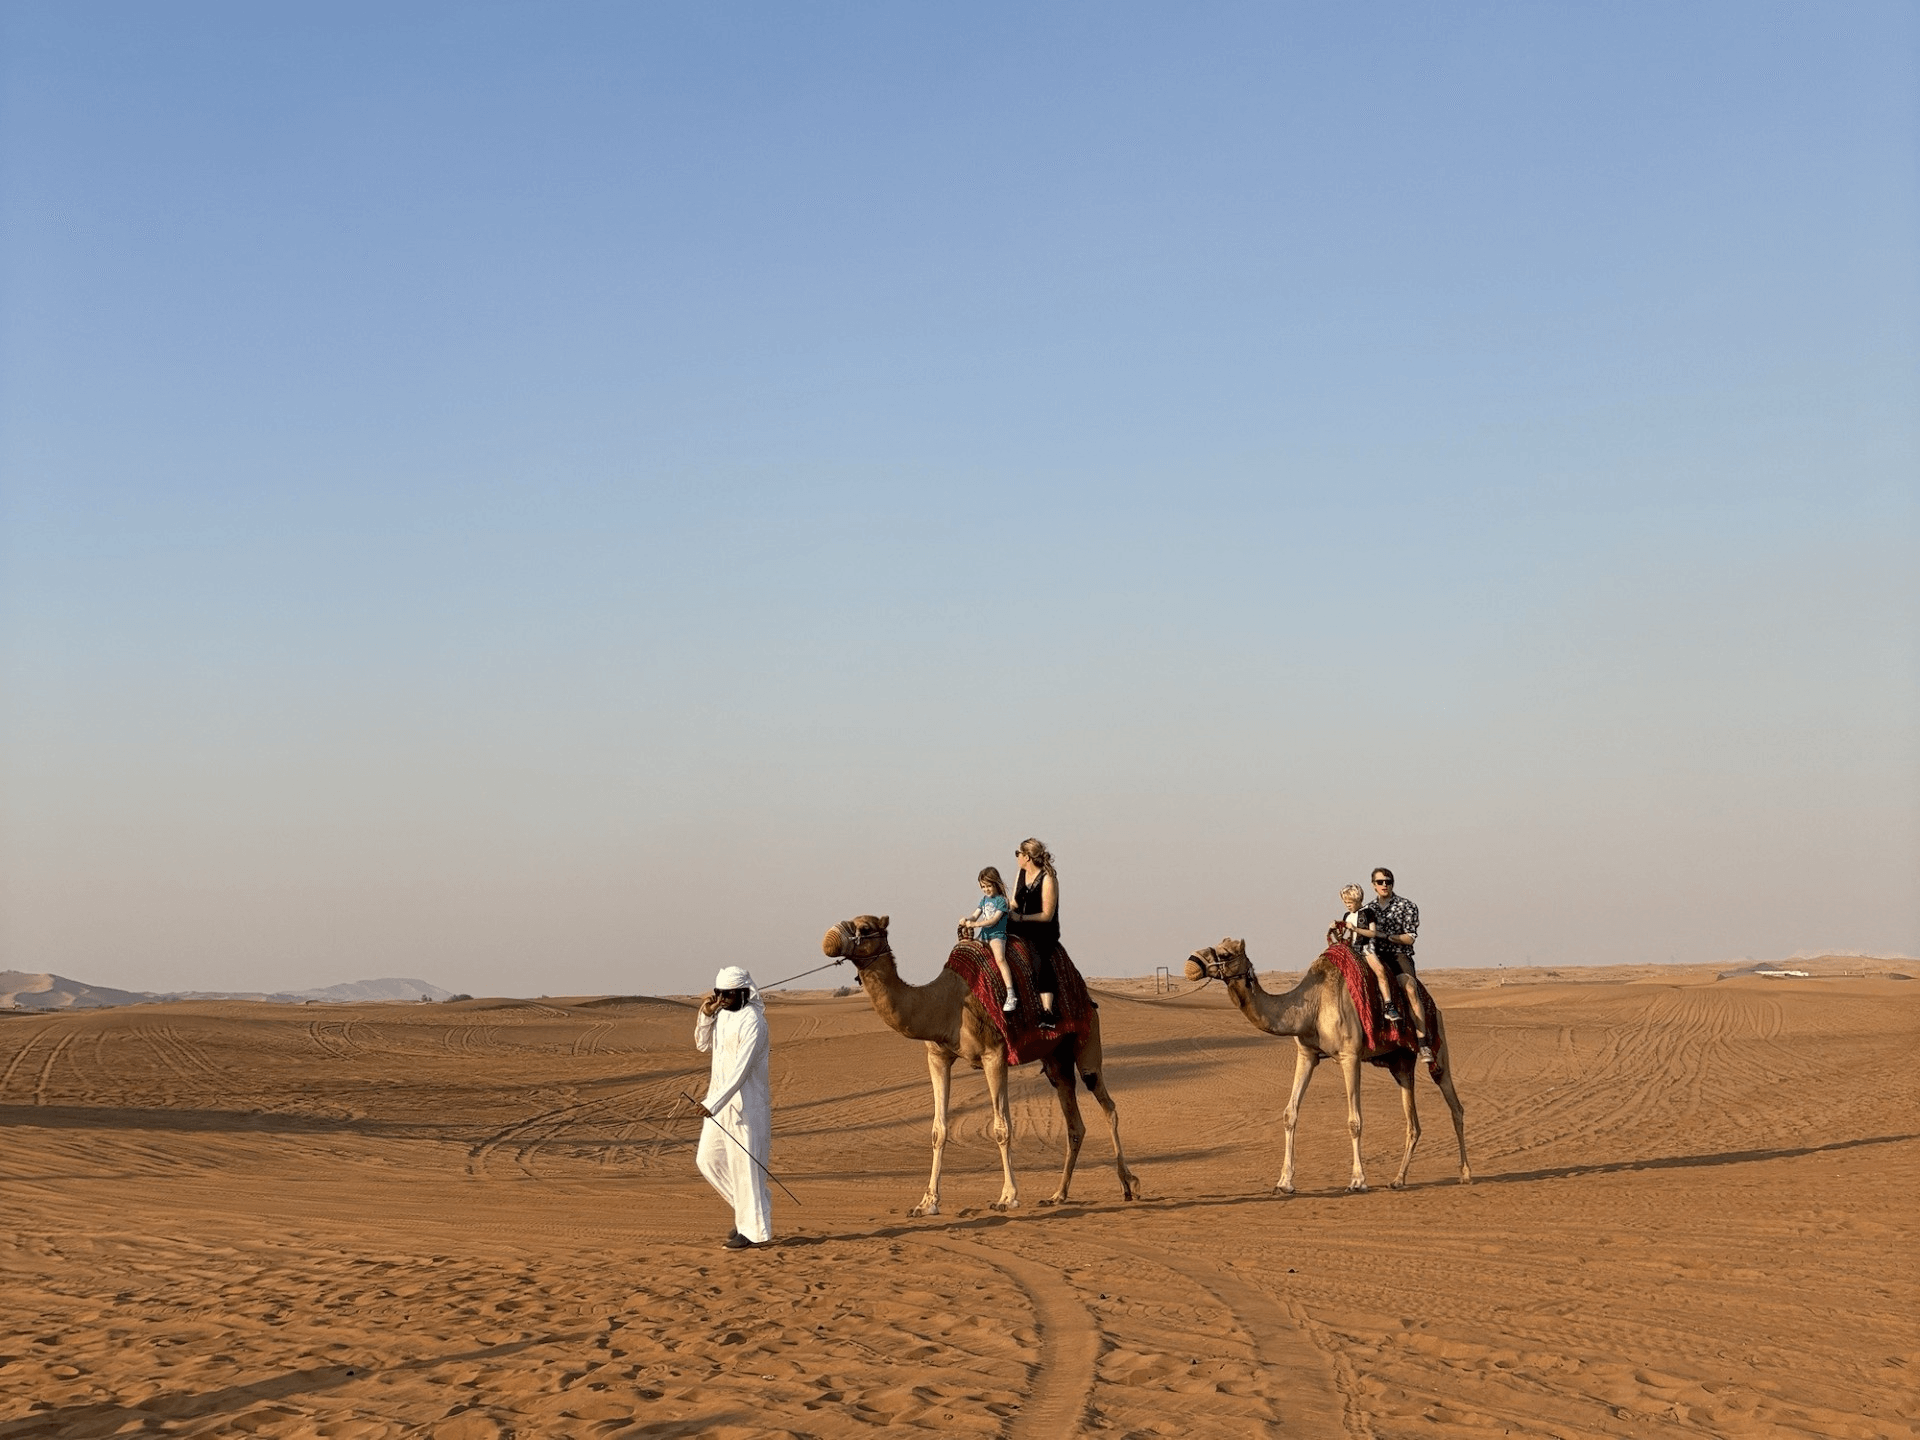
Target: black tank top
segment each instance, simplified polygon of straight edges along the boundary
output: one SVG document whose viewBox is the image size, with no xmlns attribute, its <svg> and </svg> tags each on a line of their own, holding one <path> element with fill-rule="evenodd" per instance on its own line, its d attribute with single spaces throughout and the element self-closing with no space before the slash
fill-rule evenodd
<svg viewBox="0 0 1920 1440">
<path fill-rule="evenodd" d="M 1026 939 L 1031 947 L 1037 945 L 1045 946 L 1049 952 L 1059 938 L 1059 921 L 1057 900 L 1053 919 L 1043 921 L 1030 918 L 1043 907 L 1044 872 L 1038 881 L 1029 886 L 1025 872 L 1021 871 L 1017 876 L 1010 927 L 1014 933 Z"/>
</svg>

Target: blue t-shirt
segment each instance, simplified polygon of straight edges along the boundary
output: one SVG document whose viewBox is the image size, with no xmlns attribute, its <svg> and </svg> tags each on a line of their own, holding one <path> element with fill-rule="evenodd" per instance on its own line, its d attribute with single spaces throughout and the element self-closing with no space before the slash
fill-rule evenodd
<svg viewBox="0 0 1920 1440">
<path fill-rule="evenodd" d="M 1005 896 L 997 895 L 983 896 L 979 909 L 983 916 L 990 917 L 990 923 L 981 926 L 976 933 L 982 942 L 996 939 L 1005 940 L 1007 936 L 1007 917 L 1009 902 Z"/>
</svg>

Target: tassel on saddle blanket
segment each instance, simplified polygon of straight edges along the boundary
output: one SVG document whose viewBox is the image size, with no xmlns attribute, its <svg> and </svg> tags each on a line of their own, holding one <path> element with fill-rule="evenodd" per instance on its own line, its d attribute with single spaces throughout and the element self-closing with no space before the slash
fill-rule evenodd
<svg viewBox="0 0 1920 1440">
<path fill-rule="evenodd" d="M 1417 1050 L 1419 1041 L 1411 1016 L 1406 1014 L 1398 1023 L 1386 1021 L 1379 989 L 1368 968 L 1346 945 L 1335 943 L 1328 946 L 1321 958 L 1329 961 L 1342 976 L 1361 1019 L 1369 1049 L 1390 1050 L 1394 1049 Z M 1414 983 L 1429 1016 L 1438 1017 L 1439 1011 L 1426 987 L 1416 977 Z M 1442 1076 L 1438 1052 L 1428 1068 L 1436 1081 Z M 1367 1063 L 1387 1065 L 1390 1057 L 1380 1054 Z"/>
<path fill-rule="evenodd" d="M 1001 1011 L 1005 992 L 988 946 L 978 941 L 962 940 L 954 946 L 945 965 L 960 975 L 1005 1038 L 1010 1067 L 1029 1062 L 1054 1049 L 1064 1035 L 1089 1032 L 1094 1006 L 1082 978 L 1062 946 L 1056 945 L 1053 954 L 1057 977 L 1055 996 L 1056 1027 L 1048 1031 L 1039 1028 L 1040 1004 L 1033 982 L 1025 940 L 1013 939 L 1008 944 L 1008 962 L 1014 978 L 1019 1007 L 1010 1015 Z"/>
</svg>

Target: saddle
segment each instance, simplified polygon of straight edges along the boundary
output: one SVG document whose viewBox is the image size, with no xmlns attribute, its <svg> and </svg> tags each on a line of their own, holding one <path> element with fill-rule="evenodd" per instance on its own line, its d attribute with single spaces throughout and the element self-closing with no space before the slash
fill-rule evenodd
<svg viewBox="0 0 1920 1440">
<path fill-rule="evenodd" d="M 1009 939 L 1007 951 L 1008 966 L 1014 977 L 1017 1008 L 1011 1015 L 1002 1011 L 1005 991 L 988 945 L 975 939 L 961 939 L 951 950 L 945 966 L 960 975 L 1005 1040 L 1009 1065 L 1019 1066 L 1053 1051 L 1065 1036 L 1089 1032 L 1095 1007 L 1081 975 L 1063 947 L 1056 943 L 1051 954 L 1057 977 L 1054 995 L 1055 1026 L 1045 1029 L 1040 1026 L 1040 1002 L 1032 978 L 1032 960 L 1024 938 Z"/>
<path fill-rule="evenodd" d="M 1362 1023 L 1368 1048 L 1388 1052 L 1399 1050 L 1417 1052 L 1420 1043 L 1411 1016 L 1404 1014 L 1399 1022 L 1386 1021 L 1381 991 L 1369 968 L 1344 944 L 1336 942 L 1328 945 L 1320 958 L 1331 963 L 1344 980 Z M 1439 1009 L 1424 985 L 1416 976 L 1413 982 L 1428 1015 L 1438 1019 Z M 1442 1073 L 1438 1051 L 1428 1067 L 1436 1082 Z M 1382 1053 L 1371 1058 L 1368 1063 L 1385 1066 L 1391 1063 L 1391 1053 Z"/>
</svg>

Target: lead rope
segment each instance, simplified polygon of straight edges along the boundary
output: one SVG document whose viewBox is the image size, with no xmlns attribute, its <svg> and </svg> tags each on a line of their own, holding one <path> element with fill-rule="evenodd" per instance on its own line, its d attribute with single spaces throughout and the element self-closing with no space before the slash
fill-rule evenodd
<svg viewBox="0 0 1920 1440">
<path fill-rule="evenodd" d="M 820 966 L 786 978 L 780 981 L 773 982 L 755 987 L 763 990 L 780 986 L 797 979 L 806 977 L 824 970 L 846 963 L 846 957 L 842 956 Z"/>
</svg>

